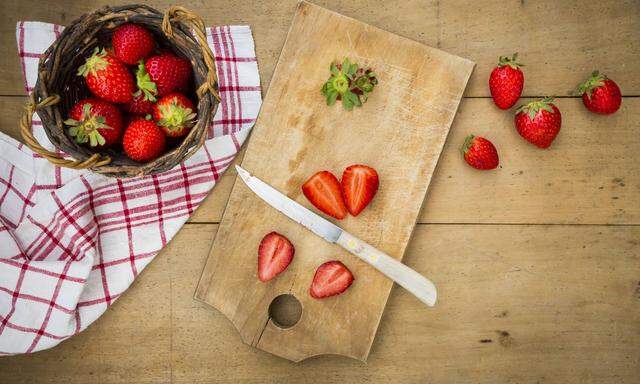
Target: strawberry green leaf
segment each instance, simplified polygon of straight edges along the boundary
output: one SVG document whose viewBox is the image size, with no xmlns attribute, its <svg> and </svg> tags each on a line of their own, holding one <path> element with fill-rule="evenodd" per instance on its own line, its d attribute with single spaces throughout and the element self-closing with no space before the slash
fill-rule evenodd
<svg viewBox="0 0 640 384">
<path fill-rule="evenodd" d="M 350 63 L 349 59 L 345 57 L 342 64 L 342 74 L 347 75 L 349 72 L 350 67 Z"/>
<path fill-rule="evenodd" d="M 327 104 L 330 106 L 334 105 L 337 99 L 338 93 L 336 92 L 331 92 L 327 97 Z"/>
<path fill-rule="evenodd" d="M 136 71 L 136 82 L 138 87 L 138 91 L 134 93 L 134 97 L 140 96 L 141 92 L 145 94 L 145 100 L 155 102 L 156 100 L 155 95 L 157 95 L 157 85 L 152 81 L 150 76 L 145 67 L 144 60 L 140 60 L 138 67 Z"/>
<path fill-rule="evenodd" d="M 354 107 L 359 107 L 370 98 L 368 94 L 373 91 L 374 87 L 378 82 L 376 75 L 370 68 L 366 69 L 359 67 L 357 63 L 351 63 L 349 58 L 345 57 L 341 63 L 333 62 L 330 66 L 331 77 L 321 86 L 321 92 L 326 98 L 327 105 L 332 106 L 339 98 L 342 102 L 343 106 L 346 110 L 350 110 Z"/>
<path fill-rule="evenodd" d="M 337 67 L 335 63 L 331 63 L 330 68 L 330 72 L 334 75 L 338 75 L 340 72 Z"/>
<path fill-rule="evenodd" d="M 90 74 L 94 74 L 98 71 L 105 69 L 109 63 L 105 59 L 107 54 L 104 48 L 100 51 L 99 47 L 95 47 L 93 52 L 91 56 L 85 61 L 85 63 L 78 68 L 77 75 L 86 77 Z"/>
</svg>

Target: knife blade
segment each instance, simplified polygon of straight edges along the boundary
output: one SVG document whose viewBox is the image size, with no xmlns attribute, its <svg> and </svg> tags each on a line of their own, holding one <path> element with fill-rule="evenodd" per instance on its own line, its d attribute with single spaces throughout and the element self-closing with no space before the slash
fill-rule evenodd
<svg viewBox="0 0 640 384">
<path fill-rule="evenodd" d="M 260 179 L 252 175 L 236 164 L 236 169 L 240 178 L 255 194 L 269 205 L 291 219 L 327 241 L 338 245 L 372 266 L 413 294 L 421 301 L 431 307 L 436 303 L 437 292 L 434 284 L 419 273 L 327 220 L 291 199 Z"/>
</svg>

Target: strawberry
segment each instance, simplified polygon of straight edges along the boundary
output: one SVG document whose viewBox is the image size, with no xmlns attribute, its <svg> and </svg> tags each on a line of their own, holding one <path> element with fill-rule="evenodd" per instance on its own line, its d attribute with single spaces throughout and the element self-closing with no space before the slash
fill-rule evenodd
<svg viewBox="0 0 640 384">
<path fill-rule="evenodd" d="M 145 116 L 153 112 L 154 102 L 146 99 L 145 95 L 141 94 L 135 95 L 132 101 L 128 103 L 123 105 L 123 110 L 128 113 L 133 114 L 131 115 Z"/>
<path fill-rule="evenodd" d="M 477 137 L 473 135 L 466 136 L 466 138 L 461 149 L 466 162 L 474 168 L 481 170 L 488 170 L 496 168 L 499 164 L 499 159 L 497 151 L 494 145 L 488 140 L 482 137 Z"/>
<path fill-rule="evenodd" d="M 126 155 L 133 160 L 139 162 L 147 162 L 155 159 L 161 155 L 165 148 L 165 136 L 161 130 L 154 121 L 142 119 L 135 119 L 126 128 L 123 139 L 123 148 Z"/>
<path fill-rule="evenodd" d="M 276 232 L 272 232 L 263 237 L 258 249 L 258 278 L 263 282 L 269 281 L 286 269 L 293 259 L 295 251 L 294 247 L 288 239 L 282 235 Z"/>
<path fill-rule="evenodd" d="M 500 56 L 498 66 L 494 68 L 490 75 L 489 82 L 490 91 L 495 104 L 502 109 L 509 109 L 515 104 L 521 95 L 523 89 L 524 77 L 522 70 L 519 68 L 524 65 L 516 62 L 517 56 L 515 52 L 512 57 L 504 56 Z"/>
<path fill-rule="evenodd" d="M 559 110 L 552 102 L 554 98 L 545 98 L 541 100 L 531 102 L 518 108 L 515 118 L 515 125 L 520 135 L 529 142 L 541 148 L 546 148 L 550 146 L 560 130 L 561 126 L 561 115 Z"/>
<path fill-rule="evenodd" d="M 126 66 L 108 53 L 103 49 L 96 47 L 93 53 L 78 70 L 78 74 L 85 77 L 89 90 L 96 96 L 113 103 L 127 103 L 132 101 L 135 90 L 135 85 L 133 77 Z"/>
<path fill-rule="evenodd" d="M 356 216 L 369 204 L 377 192 L 379 185 L 379 178 L 377 172 L 372 168 L 365 165 L 351 165 L 345 169 L 342 176 L 341 183 L 343 193 L 344 201 L 348 210 L 351 215 Z"/>
<path fill-rule="evenodd" d="M 315 174 L 302 185 L 302 191 L 307 198 L 316 208 L 329 215 L 338 219 L 342 219 L 346 216 L 347 210 L 343 201 L 341 187 L 339 181 L 331 172 L 326 171 L 322 171 Z"/>
<path fill-rule="evenodd" d="M 342 262 L 335 260 L 324 263 L 317 268 L 310 288 L 310 295 L 314 298 L 319 299 L 340 294 L 350 287 L 354 280 L 353 274 L 351 272 Z"/>
<path fill-rule="evenodd" d="M 612 80 L 595 70 L 590 78 L 579 86 L 579 92 L 582 96 L 583 104 L 592 112 L 600 114 L 611 114 L 616 112 L 620 107 L 622 99 L 620 90 L 617 84 Z"/>
<path fill-rule="evenodd" d="M 157 86 L 157 96 L 163 96 L 177 90 L 183 90 L 187 88 L 192 72 L 192 68 L 190 62 L 186 59 L 178 57 L 171 53 L 165 53 L 148 58 L 145 64 L 146 73 L 148 73 L 152 82 Z"/>
<path fill-rule="evenodd" d="M 152 33 L 141 25 L 127 23 L 121 25 L 114 30 L 111 41 L 115 57 L 126 64 L 133 65 L 145 58 L 152 52 L 156 45 Z"/>
<path fill-rule="evenodd" d="M 106 147 L 118 142 L 122 134 L 123 126 L 121 114 L 118 108 L 107 102 L 98 99 L 88 98 L 80 101 L 73 106 L 69 112 L 69 117 L 64 123 L 69 126 L 68 133 L 79 143 L 88 143 L 93 147 L 99 146 Z"/>
<path fill-rule="evenodd" d="M 173 92 L 161 98 L 153 107 L 153 117 L 166 135 L 170 137 L 178 137 L 185 136 L 194 124 L 196 113 L 194 113 L 194 106 L 190 99 L 178 92 Z"/>
</svg>

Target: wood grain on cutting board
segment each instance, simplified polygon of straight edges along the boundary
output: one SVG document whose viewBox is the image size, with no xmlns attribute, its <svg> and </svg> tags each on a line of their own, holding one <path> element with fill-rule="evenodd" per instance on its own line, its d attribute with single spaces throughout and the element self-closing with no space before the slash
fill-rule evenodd
<svg viewBox="0 0 640 384">
<path fill-rule="evenodd" d="M 472 62 L 420 44 L 302 1 L 298 7 L 295 16 L 242 164 L 244 168 L 304 205 L 310 206 L 299 189 L 307 178 L 319 170 L 329 170 L 340 176 L 346 166 L 356 163 L 368 164 L 379 171 L 381 187 L 374 201 L 359 217 L 342 220 L 339 225 L 396 258 L 401 258 L 408 243 L 428 186 L 473 66 Z M 196 292 L 196 298 L 215 307 L 231 320 L 246 343 L 294 361 L 320 354 L 338 354 L 366 360 L 392 284 L 390 280 L 336 246 L 325 242 L 264 203 L 237 179 Z M 339 105 L 327 107 L 319 89 L 328 76 L 330 62 L 345 57 L 374 68 L 381 82 L 364 106 L 348 113 Z M 262 237 L 273 230 L 288 236 L 297 249 L 294 260 L 285 273 L 268 283 L 261 283 L 256 276 L 257 247 Z M 354 273 L 357 281 L 344 295 L 323 300 L 310 298 L 308 291 L 316 266 L 330 259 L 341 259 Z M 302 304 L 302 316 L 294 326 L 284 330 L 269 318 L 268 307 L 275 297 L 289 292 Z M 430 311 L 423 307 L 425 317 Z"/>
</svg>

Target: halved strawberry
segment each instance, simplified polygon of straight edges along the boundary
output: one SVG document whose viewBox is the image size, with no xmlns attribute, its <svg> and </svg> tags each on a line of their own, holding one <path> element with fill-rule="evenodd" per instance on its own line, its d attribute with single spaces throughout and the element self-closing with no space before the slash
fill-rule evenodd
<svg viewBox="0 0 640 384">
<path fill-rule="evenodd" d="M 365 165 L 356 165 L 348 166 L 343 173 L 341 182 L 344 199 L 348 210 L 351 215 L 356 216 L 369 204 L 377 192 L 379 185 L 379 178 L 377 172 L 372 168 Z"/>
<path fill-rule="evenodd" d="M 258 278 L 263 282 L 269 281 L 286 269 L 293 259 L 295 251 L 294 247 L 288 239 L 282 235 L 276 232 L 271 232 L 264 237 L 261 242 L 258 249 Z"/>
<path fill-rule="evenodd" d="M 339 181 L 331 172 L 326 171 L 322 171 L 315 174 L 302 185 L 302 191 L 307 198 L 316 208 L 329 215 L 338 219 L 343 219 L 346 215 L 347 211 L 342 196 L 341 187 Z"/>
<path fill-rule="evenodd" d="M 317 268 L 310 288 L 310 295 L 315 298 L 318 299 L 341 294 L 348 288 L 350 287 L 354 280 L 353 274 L 351 272 L 344 264 L 337 260 L 333 260 L 324 263 Z"/>
</svg>

